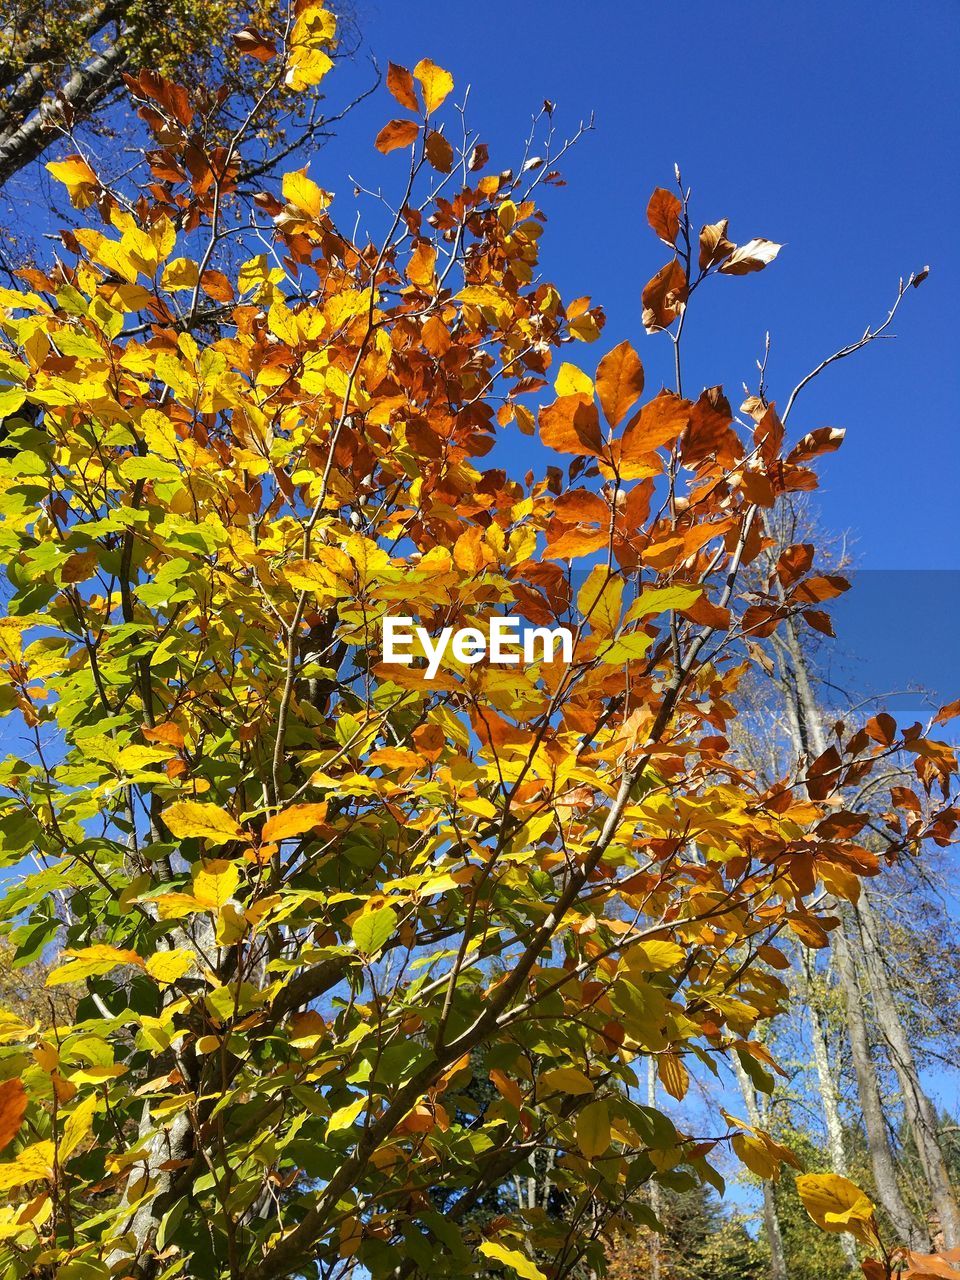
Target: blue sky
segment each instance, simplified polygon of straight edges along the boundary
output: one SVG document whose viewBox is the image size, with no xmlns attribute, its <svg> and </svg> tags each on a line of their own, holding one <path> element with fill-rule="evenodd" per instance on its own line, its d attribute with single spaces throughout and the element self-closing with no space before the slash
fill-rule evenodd
<svg viewBox="0 0 960 1280">
<path fill-rule="evenodd" d="M 780 4 L 741 0 L 733 4 L 539 3 L 355 0 L 367 52 L 410 65 L 427 55 L 454 73 L 457 96 L 470 84 L 468 119 L 489 143 L 495 164 L 515 163 L 533 112 L 546 97 L 556 102 L 561 132 L 595 110 L 597 127 L 564 159 L 565 188 L 548 194 L 543 268 L 569 298 L 589 291 L 608 311 L 603 350 L 629 336 L 641 350 L 651 386 L 672 376 L 670 343 L 645 336 L 639 322 L 641 286 L 667 258 L 643 217 L 650 190 L 672 183 L 674 161 L 680 163 L 699 222 L 729 216 L 732 239 L 766 236 L 787 245 L 774 265 L 756 277 L 718 280 L 695 298 L 685 332 L 687 388 L 723 382 L 733 401 L 771 331 L 770 385 L 781 406 L 799 378 L 832 351 L 884 317 L 901 276 L 930 263 L 930 278 L 906 299 L 893 329 L 897 336 L 833 367 L 801 396 L 790 425 L 797 431 L 828 424 L 848 428 L 844 449 L 825 460 L 820 504 L 826 527 L 849 536 L 858 564 L 868 570 L 960 570 L 960 523 L 957 519 L 960 292 L 960 181 L 952 158 L 960 109 L 960 6 L 953 0 Z M 960 578 L 953 574 L 898 574 L 866 577 L 862 608 L 853 597 L 842 606 L 847 646 L 863 656 L 860 679 L 878 691 L 920 681 L 951 697 Z M 348 172 L 369 186 L 395 189 L 403 160 L 376 156 L 371 142 L 394 106 L 384 88 L 354 111 L 310 169 L 314 177 L 349 199 Z M 359 60 L 330 79 L 332 100 L 365 82 L 370 70 Z M 600 349 L 578 348 L 588 369 Z M 919 605 L 927 616 L 923 629 L 912 624 Z"/>
</svg>

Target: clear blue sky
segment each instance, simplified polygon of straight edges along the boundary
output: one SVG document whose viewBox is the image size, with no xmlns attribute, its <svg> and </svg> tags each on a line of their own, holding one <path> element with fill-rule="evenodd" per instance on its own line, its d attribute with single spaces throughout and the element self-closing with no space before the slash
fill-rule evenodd
<svg viewBox="0 0 960 1280">
<path fill-rule="evenodd" d="M 829 424 L 848 428 L 844 449 L 825 460 L 821 508 L 827 528 L 851 535 L 859 565 L 872 570 L 960 569 L 960 522 L 957 517 L 960 294 L 960 185 L 955 157 L 960 106 L 960 4 L 953 0 L 778 4 L 739 0 L 732 3 L 550 3 L 354 0 L 368 52 L 411 66 L 425 54 L 453 72 L 458 96 L 470 84 L 469 116 L 502 167 L 516 161 L 531 115 L 545 97 L 555 101 L 561 131 L 595 110 L 596 127 L 563 162 L 567 187 L 549 194 L 543 268 L 569 298 L 588 291 L 608 310 L 603 349 L 629 336 L 642 352 L 650 385 L 671 378 L 669 343 L 644 335 L 639 322 L 640 288 L 667 258 L 643 217 L 652 186 L 671 184 L 675 160 L 694 189 L 694 217 L 704 222 L 728 215 L 733 239 L 762 235 L 786 244 L 777 262 L 759 276 L 719 281 L 696 298 L 687 326 L 687 386 L 724 382 L 733 401 L 771 330 L 770 383 L 781 406 L 793 384 L 821 358 L 885 316 L 900 275 L 930 263 L 928 281 L 908 296 L 895 325 L 896 341 L 882 342 L 830 370 L 798 401 L 793 430 Z M 957 575 L 927 575 L 903 595 L 910 574 L 873 579 L 869 605 L 843 607 L 849 645 L 873 650 L 876 689 L 919 679 L 944 689 L 956 664 Z M 395 189 L 402 160 L 372 153 L 372 139 L 392 110 L 384 89 L 352 113 L 311 173 L 349 199 L 348 171 L 369 185 Z M 888 589 L 896 616 L 922 603 L 935 619 L 921 636 L 905 624 L 885 634 L 883 602 Z M 361 62 L 330 77 L 332 99 L 364 81 L 369 72 Z M 578 348 L 588 366 L 598 349 Z"/>
</svg>

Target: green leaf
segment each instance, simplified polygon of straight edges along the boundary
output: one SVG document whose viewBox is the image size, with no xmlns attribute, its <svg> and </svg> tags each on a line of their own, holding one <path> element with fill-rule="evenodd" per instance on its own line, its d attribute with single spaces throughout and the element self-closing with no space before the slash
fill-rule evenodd
<svg viewBox="0 0 960 1280">
<path fill-rule="evenodd" d="M 395 931 L 397 926 L 397 915 L 391 907 L 383 907 L 376 910 L 362 913 L 354 922 L 351 930 L 353 939 L 358 951 L 367 956 L 375 956 Z"/>
</svg>

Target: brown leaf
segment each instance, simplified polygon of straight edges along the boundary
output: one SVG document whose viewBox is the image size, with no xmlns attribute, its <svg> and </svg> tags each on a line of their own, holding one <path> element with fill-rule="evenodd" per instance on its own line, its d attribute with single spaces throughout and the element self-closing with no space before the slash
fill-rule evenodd
<svg viewBox="0 0 960 1280">
<path fill-rule="evenodd" d="M 761 270 L 774 260 L 782 246 L 762 238 L 756 238 L 735 249 L 732 254 L 719 268 L 720 272 L 729 275 L 741 275 Z"/>
<path fill-rule="evenodd" d="M 814 544 L 795 544 L 788 547 L 779 556 L 775 572 L 778 579 L 785 588 L 790 585 L 809 571 L 813 563 L 815 552 Z"/>
<path fill-rule="evenodd" d="M 449 173 L 453 166 L 453 149 L 451 144 L 440 132 L 434 131 L 428 135 L 425 147 L 427 157 L 434 168 L 443 173 Z"/>
<path fill-rule="evenodd" d="M 895 719 L 888 713 L 882 712 L 870 719 L 864 727 L 865 731 L 870 738 L 884 746 L 890 746 L 896 740 L 897 726 Z"/>
<path fill-rule="evenodd" d="M 419 112 L 419 106 L 412 74 L 408 69 L 391 61 L 388 65 L 387 87 L 399 104 L 415 112 Z"/>
<path fill-rule="evenodd" d="M 415 142 L 419 132 L 419 128 L 416 122 L 396 119 L 387 123 L 378 134 L 375 143 L 376 149 L 385 155 L 396 149 L 410 145 Z"/>
<path fill-rule="evenodd" d="M 675 244 L 680 226 L 680 216 L 683 207 L 679 198 L 673 193 L 658 186 L 651 195 L 647 208 L 647 218 L 651 227 L 660 238 L 672 248 Z"/>
<path fill-rule="evenodd" d="M 841 428 L 823 427 L 807 433 L 798 443 L 789 454 L 786 460 L 789 463 L 803 462 L 821 454 L 837 450 L 842 443 L 845 435 L 845 430 Z"/>
<path fill-rule="evenodd" d="M 838 575 L 824 575 L 809 578 L 800 583 L 794 590 L 793 595 L 795 599 L 812 604 L 821 603 L 839 596 L 849 589 L 850 585 L 848 580 Z"/>
<path fill-rule="evenodd" d="M 686 275 L 679 261 L 674 259 L 663 267 L 644 287 L 642 295 L 642 323 L 647 330 L 665 329 L 680 315 L 684 308 L 688 290 Z"/>
<path fill-rule="evenodd" d="M 731 622 L 731 612 L 729 608 L 722 607 L 712 602 L 703 594 L 691 605 L 682 611 L 684 615 L 699 625 L 709 627 L 714 630 L 724 631 L 729 629 Z"/>
<path fill-rule="evenodd" d="M 152 727 L 144 726 L 142 732 L 145 739 L 150 742 L 171 746 L 179 750 L 183 748 L 185 744 L 184 734 L 178 725 L 170 720 Z"/>
<path fill-rule="evenodd" d="M 813 609 L 805 609 L 801 615 L 811 628 L 830 637 L 834 637 L 835 633 L 830 615 L 824 611 Z"/>
<path fill-rule="evenodd" d="M 640 359 L 633 347 L 627 340 L 616 347 L 601 360 L 597 370 L 596 389 L 606 420 L 611 427 L 616 427 L 642 393 L 644 384 L 644 373 Z"/>
<path fill-rule="evenodd" d="M 517 1082 L 509 1077 L 499 1068 L 492 1068 L 488 1073 L 490 1081 L 505 1100 L 518 1109 L 523 1106 L 523 1095 Z"/>
<path fill-rule="evenodd" d="M 702 271 L 723 261 L 733 252 L 736 246 L 726 236 L 728 219 L 722 219 L 716 223 L 704 225 L 701 230 L 699 240 L 699 266 Z"/>
<path fill-rule="evenodd" d="M 824 800 L 840 784 L 841 758 L 836 747 L 831 746 L 813 761 L 809 767 L 807 781 L 807 790 L 812 800 Z"/>
<path fill-rule="evenodd" d="M 713 455 L 726 466 L 731 466 L 742 457 L 743 449 L 738 435 L 731 429 L 732 415 L 730 406 L 719 385 L 704 390 L 690 411 L 689 422 L 683 438 L 683 456 L 685 463 L 693 464 Z"/>
<path fill-rule="evenodd" d="M 560 494 L 555 500 L 554 509 L 558 518 L 567 524 L 578 522 L 606 523 L 610 516 L 609 506 L 600 496 L 585 489 L 573 489 Z"/>
<path fill-rule="evenodd" d="M 248 55 L 263 63 L 269 61 L 276 55 L 277 49 L 275 41 L 270 37 L 266 36 L 253 27 L 247 27 L 233 34 L 233 42 L 242 54 Z"/>
</svg>

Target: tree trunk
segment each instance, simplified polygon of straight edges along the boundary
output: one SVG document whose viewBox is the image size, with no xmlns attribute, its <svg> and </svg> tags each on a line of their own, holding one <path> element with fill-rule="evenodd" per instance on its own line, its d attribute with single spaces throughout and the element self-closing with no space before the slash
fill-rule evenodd
<svg viewBox="0 0 960 1280">
<path fill-rule="evenodd" d="M 763 1188 L 763 1203 L 764 1225 L 770 1251 L 770 1280 L 788 1280 L 782 1235 L 775 1199 L 773 1184 L 770 1180 L 764 1179 L 762 1184 Z M 738 1057 L 734 1053 L 732 1061 L 747 1111 L 747 1117 L 751 1125 L 757 1128 L 763 1127 L 755 1090 Z"/>
<path fill-rule="evenodd" d="M 907 1119 L 914 1137 L 933 1205 L 939 1219 L 945 1247 L 952 1250 L 960 1243 L 960 1214 L 939 1137 L 939 1126 L 935 1110 L 920 1081 L 914 1056 L 880 952 L 876 921 L 865 887 L 856 911 L 877 1021 L 900 1085 Z"/>
<path fill-rule="evenodd" d="M 652 1232 L 650 1236 L 649 1252 L 650 1272 L 650 1280 L 661 1280 L 661 1241 L 658 1232 Z M 656 1104 L 656 1061 L 652 1055 L 648 1058 L 647 1067 L 647 1104 L 653 1109 Z M 660 1217 L 661 1207 L 660 1188 L 658 1183 L 653 1179 L 650 1183 L 650 1206 L 655 1216 Z"/>
<path fill-rule="evenodd" d="M 837 960 L 838 979 L 844 997 L 853 1063 L 857 1081 L 859 1098 L 873 1174 L 879 1200 L 901 1242 L 916 1248 L 926 1247 L 929 1242 L 927 1234 L 915 1222 L 901 1194 L 870 1048 L 863 1006 L 863 996 L 854 961 L 849 948 L 845 927 L 841 925 L 834 935 L 833 947 Z"/>
<path fill-rule="evenodd" d="M 863 995 L 851 946 L 851 938 L 842 922 L 833 935 L 833 947 L 837 962 L 838 981 L 843 995 L 851 1050 L 865 1132 L 878 1198 L 901 1242 L 915 1248 L 927 1247 L 929 1234 L 915 1222 L 901 1192 L 871 1051 L 864 1011 Z M 788 670 L 784 674 L 784 695 L 788 704 L 788 717 L 797 755 L 821 755 L 826 749 L 826 738 L 794 622 L 790 618 L 785 626 L 783 637 Z"/>
<path fill-rule="evenodd" d="M 800 993 L 809 1013 L 812 1046 L 820 1096 L 823 1104 L 830 1159 L 834 1171 L 843 1176 L 847 1176 L 848 1170 L 839 1109 L 839 1095 L 834 1074 L 831 1069 L 825 1032 L 821 1018 L 820 1002 L 815 992 L 813 965 L 808 951 L 801 947 L 799 978 Z M 854 1237 L 848 1233 L 843 1233 L 840 1238 L 841 1246 L 850 1269 L 859 1273 L 860 1269 Z"/>
<path fill-rule="evenodd" d="M 26 80 L 23 89 L 23 111 L 11 113 L 10 118 L 0 120 L 0 186 L 41 155 L 61 131 L 55 127 L 54 116 L 59 107 L 53 103 L 41 102 L 43 82 L 38 80 L 39 95 Z M 89 113 L 119 85 L 124 64 L 131 57 L 131 47 L 121 38 L 111 42 L 101 51 L 94 53 L 86 64 L 76 69 L 58 89 L 59 104 L 66 104 L 79 118 Z"/>
</svg>

